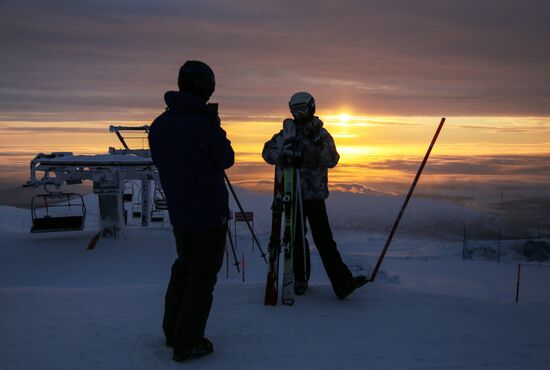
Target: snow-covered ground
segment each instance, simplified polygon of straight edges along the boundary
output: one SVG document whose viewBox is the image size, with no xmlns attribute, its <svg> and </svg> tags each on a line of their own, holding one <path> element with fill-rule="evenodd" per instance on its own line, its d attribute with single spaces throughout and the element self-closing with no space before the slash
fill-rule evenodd
<svg viewBox="0 0 550 370">
<path fill-rule="evenodd" d="M 523 263 L 520 302 L 515 304 L 516 269 L 519 256 L 508 254 L 500 264 L 493 261 L 462 260 L 461 225 L 465 223 L 490 226 L 495 223 L 490 217 L 475 211 L 432 200 L 413 199 L 376 280 L 341 302 L 332 293 L 317 253 L 313 250 L 311 287 L 305 295 L 297 298 L 294 306 L 265 307 L 263 301 L 266 267 L 243 225 L 238 225 L 238 257 L 246 260 L 245 283 L 230 261 L 228 276 L 225 263 L 220 273 L 207 333 L 217 349 L 212 356 L 182 364 L 171 362 L 171 350 L 165 346 L 161 328 L 164 291 L 175 250 L 168 222 L 146 229 L 134 227 L 126 229 L 118 239 L 101 239 L 93 251 L 85 250 L 97 227 L 97 208 L 94 195 L 86 196 L 89 212 L 85 231 L 79 232 L 30 235 L 30 211 L 0 206 L 0 369 L 150 369 L 191 367 L 197 369 L 424 369 L 435 368 L 550 369 L 550 266 Z M 344 259 L 355 273 L 370 273 L 402 201 L 399 197 L 333 193 L 328 203 L 335 236 Z M 255 226 L 265 251 L 269 227 L 269 195 L 238 190 L 245 208 L 255 211 Z"/>
</svg>

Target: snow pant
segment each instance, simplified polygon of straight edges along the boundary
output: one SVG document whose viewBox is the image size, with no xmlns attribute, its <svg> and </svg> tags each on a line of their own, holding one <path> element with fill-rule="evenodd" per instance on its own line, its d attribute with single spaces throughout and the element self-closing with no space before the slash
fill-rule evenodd
<svg viewBox="0 0 550 370">
<path fill-rule="evenodd" d="M 326 272 L 333 288 L 341 286 L 354 277 L 348 268 L 342 260 L 333 237 L 328 218 L 324 199 L 314 199 L 312 200 L 303 200 L 303 206 L 304 214 L 302 217 L 298 211 L 295 232 L 296 244 L 293 253 L 293 268 L 295 281 L 307 281 L 309 278 L 309 247 L 306 239 L 305 244 L 305 249 L 302 240 L 301 224 L 305 224 L 306 218 L 309 224 L 314 242 L 317 248 Z M 304 226 L 304 234 L 308 231 Z"/>
<path fill-rule="evenodd" d="M 195 232 L 179 232 L 174 229 L 178 257 L 173 264 L 171 270 L 171 275 L 165 297 L 165 308 L 163 322 L 163 328 L 167 341 L 173 344 L 174 352 L 183 354 L 189 349 L 199 344 L 204 336 L 205 329 L 213 300 L 213 290 L 217 280 L 217 275 L 222 265 L 226 240 L 227 225 L 212 230 Z"/>
</svg>

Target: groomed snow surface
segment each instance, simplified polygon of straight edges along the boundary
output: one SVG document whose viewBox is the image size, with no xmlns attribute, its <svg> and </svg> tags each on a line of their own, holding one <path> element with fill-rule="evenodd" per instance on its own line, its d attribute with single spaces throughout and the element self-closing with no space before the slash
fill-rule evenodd
<svg viewBox="0 0 550 370">
<path fill-rule="evenodd" d="M 30 211 L 0 206 L 0 369 L 276 369 L 550 369 L 550 266 L 523 263 L 519 305 L 515 303 L 516 271 L 519 256 L 507 253 L 500 264 L 494 261 L 462 260 L 461 228 L 463 223 L 492 226 L 490 218 L 474 211 L 441 202 L 413 199 L 375 283 L 367 285 L 342 301 L 335 299 L 316 251 L 312 250 L 312 274 L 309 290 L 291 306 L 265 307 L 263 301 L 266 267 L 243 224 L 238 225 L 237 257 L 246 261 L 245 283 L 236 271 L 230 253 L 229 278 L 225 264 L 220 272 L 207 332 L 216 347 L 213 355 L 184 363 L 171 361 L 171 350 L 165 346 L 161 326 L 164 292 L 175 253 L 174 243 L 168 222 L 145 229 L 137 227 L 128 228 L 116 239 L 101 239 L 92 252 L 85 249 L 97 229 L 97 201 L 94 195 L 86 196 L 88 215 L 85 231 L 30 235 Z M 343 257 L 354 273 L 370 273 L 402 201 L 399 197 L 335 193 L 327 203 L 334 233 Z M 238 190 L 243 205 L 256 213 L 255 224 L 263 249 L 267 249 L 271 200 L 269 195 Z"/>
</svg>

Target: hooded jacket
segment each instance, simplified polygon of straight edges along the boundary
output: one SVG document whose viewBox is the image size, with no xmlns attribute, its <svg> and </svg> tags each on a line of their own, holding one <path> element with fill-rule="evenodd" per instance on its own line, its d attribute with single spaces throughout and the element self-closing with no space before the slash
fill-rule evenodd
<svg viewBox="0 0 550 370">
<path fill-rule="evenodd" d="M 166 109 L 151 125 L 148 138 L 152 159 L 159 172 L 160 181 L 166 197 L 171 222 L 175 230 L 182 232 L 210 230 L 221 226 L 227 222 L 229 216 L 228 195 L 224 180 L 224 170 L 232 166 L 234 162 L 234 152 L 224 130 L 220 127 L 218 115 L 210 111 L 204 99 L 188 93 L 171 91 L 165 94 Z"/>
<path fill-rule="evenodd" d="M 309 122 L 297 124 L 291 119 L 285 119 L 284 125 L 289 124 L 294 124 L 296 128 L 296 143 L 303 154 L 302 164 L 299 168 L 300 172 L 300 182 L 303 200 L 316 199 L 325 199 L 329 196 L 328 185 L 328 168 L 333 168 L 338 162 L 339 158 L 333 138 L 323 126 L 323 122 L 315 115 Z M 267 163 L 283 167 L 283 147 L 285 144 L 283 136 L 283 130 L 273 136 L 271 140 L 265 143 L 262 156 Z"/>
</svg>

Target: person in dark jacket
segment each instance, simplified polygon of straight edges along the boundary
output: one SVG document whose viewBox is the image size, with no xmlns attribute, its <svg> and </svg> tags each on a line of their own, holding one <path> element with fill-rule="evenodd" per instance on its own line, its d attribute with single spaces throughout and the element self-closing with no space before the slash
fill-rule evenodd
<svg viewBox="0 0 550 370">
<path fill-rule="evenodd" d="M 303 239 L 300 231 L 303 225 L 306 232 L 305 223 L 308 219 L 314 241 L 336 296 L 341 300 L 367 282 L 367 277 L 362 274 L 354 277 L 343 261 L 337 249 L 330 226 L 325 203 L 325 199 L 329 196 L 328 185 L 328 168 L 334 168 L 340 159 L 333 139 L 329 132 L 323 127 L 323 123 L 315 114 L 315 101 L 311 94 L 304 92 L 298 92 L 291 97 L 289 106 L 293 119 L 287 118 L 284 122 L 284 127 L 294 126 L 295 130 L 295 137 L 285 138 L 282 131 L 274 135 L 271 140 L 265 143 L 262 155 L 267 163 L 281 167 L 296 167 L 300 174 L 300 185 L 303 202 L 303 215 L 298 214 L 295 229 L 296 247 L 293 251 L 294 290 L 297 295 L 303 295 L 308 288 L 309 270 L 309 248 L 307 239 Z"/>
<path fill-rule="evenodd" d="M 204 335 L 206 325 L 213 299 L 213 291 L 223 259 L 229 214 L 227 190 L 224 181 L 224 170 L 231 167 L 234 162 L 234 153 L 225 131 L 221 128 L 217 110 L 211 109 L 207 102 L 215 89 L 215 75 L 207 64 L 197 61 L 187 61 L 179 70 L 178 83 L 179 91 L 168 91 L 164 97 L 167 108 L 151 125 L 149 133 L 149 143 L 152 159 L 159 172 L 160 181 L 166 197 L 170 219 L 173 227 L 178 255 L 171 268 L 171 275 L 165 297 L 163 328 L 166 339 L 166 344 L 173 347 L 173 360 L 179 361 L 213 352 L 213 345 Z"/>
</svg>

